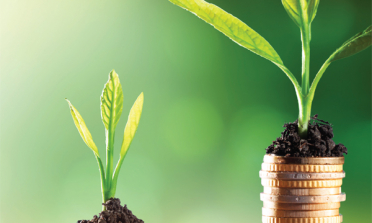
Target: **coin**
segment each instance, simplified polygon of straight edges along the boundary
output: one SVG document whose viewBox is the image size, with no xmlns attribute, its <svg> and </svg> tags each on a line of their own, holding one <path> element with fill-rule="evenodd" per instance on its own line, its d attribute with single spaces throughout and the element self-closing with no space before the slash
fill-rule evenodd
<svg viewBox="0 0 372 223">
<path fill-rule="evenodd" d="M 316 165 L 296 164 L 280 164 L 262 163 L 262 169 L 263 171 L 282 172 L 342 172 L 343 170 L 343 165 Z"/>
<path fill-rule="evenodd" d="M 333 188 L 324 188 L 304 189 L 294 189 L 284 188 L 268 187 L 264 187 L 264 192 L 265 194 L 274 195 L 285 195 L 304 196 L 308 196 L 333 195 L 340 194 L 341 192 L 341 187 Z"/>
<path fill-rule="evenodd" d="M 284 218 L 272 217 L 262 216 L 262 222 L 265 223 L 341 223 L 343 220 L 342 214 L 338 216 L 329 217 L 309 218 Z"/>
<path fill-rule="evenodd" d="M 300 210 L 310 210 L 308 211 L 315 210 L 324 210 L 337 209 L 341 206 L 339 202 L 329 203 L 317 203 L 311 204 L 313 203 L 303 204 L 283 203 L 272 202 L 264 201 L 263 203 L 263 207 L 266 208 L 276 209 L 281 210 L 291 210 L 295 211 Z"/>
<path fill-rule="evenodd" d="M 279 195 L 272 195 L 261 193 L 260 196 L 261 201 L 266 201 L 284 203 L 328 203 L 341 202 L 346 200 L 346 194 L 342 193 L 338 195 L 334 195 L 314 196 L 295 196 L 289 195 L 285 196 Z"/>
<path fill-rule="evenodd" d="M 328 179 L 341 179 L 345 177 L 345 172 L 333 173 L 311 173 L 291 172 L 276 172 L 260 171 L 258 175 L 262 178 L 269 179 L 279 179 L 284 180 L 282 179 L 295 180 L 304 180 L 317 179 L 321 180 Z"/>
<path fill-rule="evenodd" d="M 342 179 L 330 180 L 317 180 L 289 181 L 283 180 L 269 179 L 261 179 L 261 182 L 262 186 L 267 187 L 277 187 L 298 188 L 325 188 L 340 187 L 342 184 Z"/>
<path fill-rule="evenodd" d="M 326 165 L 335 165 L 344 164 L 344 157 L 309 157 L 311 158 L 303 157 L 287 157 L 279 156 L 265 155 L 264 158 L 264 163 L 283 164 L 305 164 Z"/>
<path fill-rule="evenodd" d="M 339 209 L 327 210 L 307 211 L 294 211 L 278 210 L 266 208 L 262 208 L 262 214 L 263 216 L 276 217 L 295 218 L 310 218 L 327 217 L 338 216 L 339 214 Z"/>
</svg>

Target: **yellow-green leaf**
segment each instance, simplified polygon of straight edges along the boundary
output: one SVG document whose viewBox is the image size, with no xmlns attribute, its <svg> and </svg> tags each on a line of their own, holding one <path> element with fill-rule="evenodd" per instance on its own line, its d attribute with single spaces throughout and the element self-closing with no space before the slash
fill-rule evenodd
<svg viewBox="0 0 372 223">
<path fill-rule="evenodd" d="M 142 112 L 144 97 L 143 93 L 141 93 L 136 100 L 130 111 L 130 113 L 128 117 L 128 120 L 125 127 L 124 133 L 124 137 L 123 142 L 121 148 L 120 157 L 124 157 L 127 152 L 130 145 L 134 137 L 137 130 L 140 119 Z"/>
<path fill-rule="evenodd" d="M 367 29 L 357 34 L 344 43 L 341 47 L 336 50 L 336 51 L 331 57 L 329 61 L 331 62 L 351 56 L 371 46 L 372 42 L 372 26 L 369 26 Z"/>
<path fill-rule="evenodd" d="M 240 45 L 253 52 L 277 64 L 284 65 L 280 57 L 270 44 L 261 36 L 256 32 L 240 20 L 216 6 L 212 4 L 206 2 L 202 0 L 169 0 L 173 3 L 193 13 L 206 22 L 210 24 L 227 36 Z"/>
<path fill-rule="evenodd" d="M 282 0 L 282 3 L 285 9 L 290 17 L 296 24 L 298 26 L 301 28 L 305 25 L 309 25 L 314 19 L 315 18 L 319 3 L 319 0 Z"/>
<path fill-rule="evenodd" d="M 101 97 L 101 117 L 105 127 L 108 130 L 114 130 L 120 118 L 122 112 L 123 104 L 123 96 L 122 87 L 117 73 L 113 69 L 109 75 L 109 79 L 104 88 Z"/>
<path fill-rule="evenodd" d="M 93 140 L 91 134 L 88 129 L 82 117 L 78 111 L 76 109 L 70 102 L 70 101 L 66 99 L 69 105 L 73 120 L 83 140 L 86 144 L 95 154 L 95 155 L 99 157 L 99 154 L 98 149 Z"/>
</svg>

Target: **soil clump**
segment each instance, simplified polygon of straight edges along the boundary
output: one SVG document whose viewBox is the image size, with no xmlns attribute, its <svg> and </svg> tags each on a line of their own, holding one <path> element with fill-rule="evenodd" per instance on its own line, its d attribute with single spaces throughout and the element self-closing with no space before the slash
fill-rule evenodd
<svg viewBox="0 0 372 223">
<path fill-rule="evenodd" d="M 332 138 L 334 137 L 333 130 L 331 124 L 325 121 L 318 119 L 317 115 L 311 118 L 312 122 L 309 123 L 308 132 L 308 139 L 301 139 L 298 133 L 298 122 L 289 123 L 284 125 L 285 129 L 281 134 L 281 137 L 277 138 L 266 150 L 266 154 L 272 154 L 289 157 L 340 157 L 344 156 L 344 153 L 347 154 L 347 148 L 342 144 L 336 145 Z"/>
<path fill-rule="evenodd" d="M 106 206 L 106 210 L 101 212 L 99 216 L 95 215 L 92 220 L 80 220 L 76 223 L 144 223 L 144 221 L 139 219 L 134 215 L 132 213 L 127 207 L 126 204 L 124 207 L 120 205 L 120 200 L 116 198 L 112 198 L 107 201 L 108 202 L 101 204 L 105 206 Z"/>
</svg>

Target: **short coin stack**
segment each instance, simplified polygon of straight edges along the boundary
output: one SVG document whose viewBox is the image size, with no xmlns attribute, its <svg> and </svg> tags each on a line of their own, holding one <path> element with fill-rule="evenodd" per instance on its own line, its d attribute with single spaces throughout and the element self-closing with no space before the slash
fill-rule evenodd
<svg viewBox="0 0 372 223">
<path fill-rule="evenodd" d="M 270 155 L 265 155 L 263 164 L 260 172 L 261 182 L 264 187 L 264 193 L 261 193 L 261 200 L 263 201 L 262 218 L 262 223 L 342 223 L 342 215 L 339 214 L 340 202 L 345 201 L 346 195 L 341 192 L 342 179 L 346 176 L 343 170 L 344 157 L 326 158 L 288 158 L 280 156 Z"/>
</svg>

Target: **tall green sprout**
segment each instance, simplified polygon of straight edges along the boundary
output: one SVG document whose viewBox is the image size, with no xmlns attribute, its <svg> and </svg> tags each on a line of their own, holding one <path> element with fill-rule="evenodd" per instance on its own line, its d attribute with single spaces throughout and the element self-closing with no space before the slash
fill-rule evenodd
<svg viewBox="0 0 372 223">
<path fill-rule="evenodd" d="M 295 77 L 291 72 L 284 64 L 280 57 L 271 45 L 261 36 L 247 25 L 237 18 L 214 5 L 201 0 L 169 0 L 173 3 L 193 13 L 206 22 L 210 24 L 241 46 L 269 60 L 279 67 L 288 77 L 293 84 L 296 92 L 299 107 L 298 128 L 299 133 L 302 138 L 307 138 L 308 126 L 310 118 L 312 103 L 317 85 L 323 74 L 331 62 L 354 55 L 370 46 L 372 42 L 372 30 L 370 25 L 366 30 L 357 34 L 348 40 L 329 57 L 319 71 L 310 86 L 310 53 L 311 31 L 311 24 L 315 17 L 320 0 L 282 0 L 283 5 L 288 14 L 300 29 L 302 44 L 302 63 L 301 86 Z"/>
<path fill-rule="evenodd" d="M 117 183 L 119 172 L 130 145 L 136 132 L 140 119 L 142 111 L 144 98 L 143 93 L 139 95 L 131 109 L 129 115 L 124 132 L 124 138 L 121 146 L 120 157 L 115 169 L 113 165 L 114 144 L 115 130 L 121 116 L 123 105 L 123 96 L 122 87 L 119 80 L 118 74 L 113 70 L 109 73 L 109 80 L 105 85 L 101 97 L 101 117 L 105 127 L 106 137 L 106 173 L 97 147 L 94 142 L 90 133 L 81 115 L 71 103 L 67 99 L 74 122 L 81 136 L 86 144 L 93 152 L 98 163 L 100 173 L 101 181 L 102 198 L 104 202 L 115 196 Z"/>
</svg>

